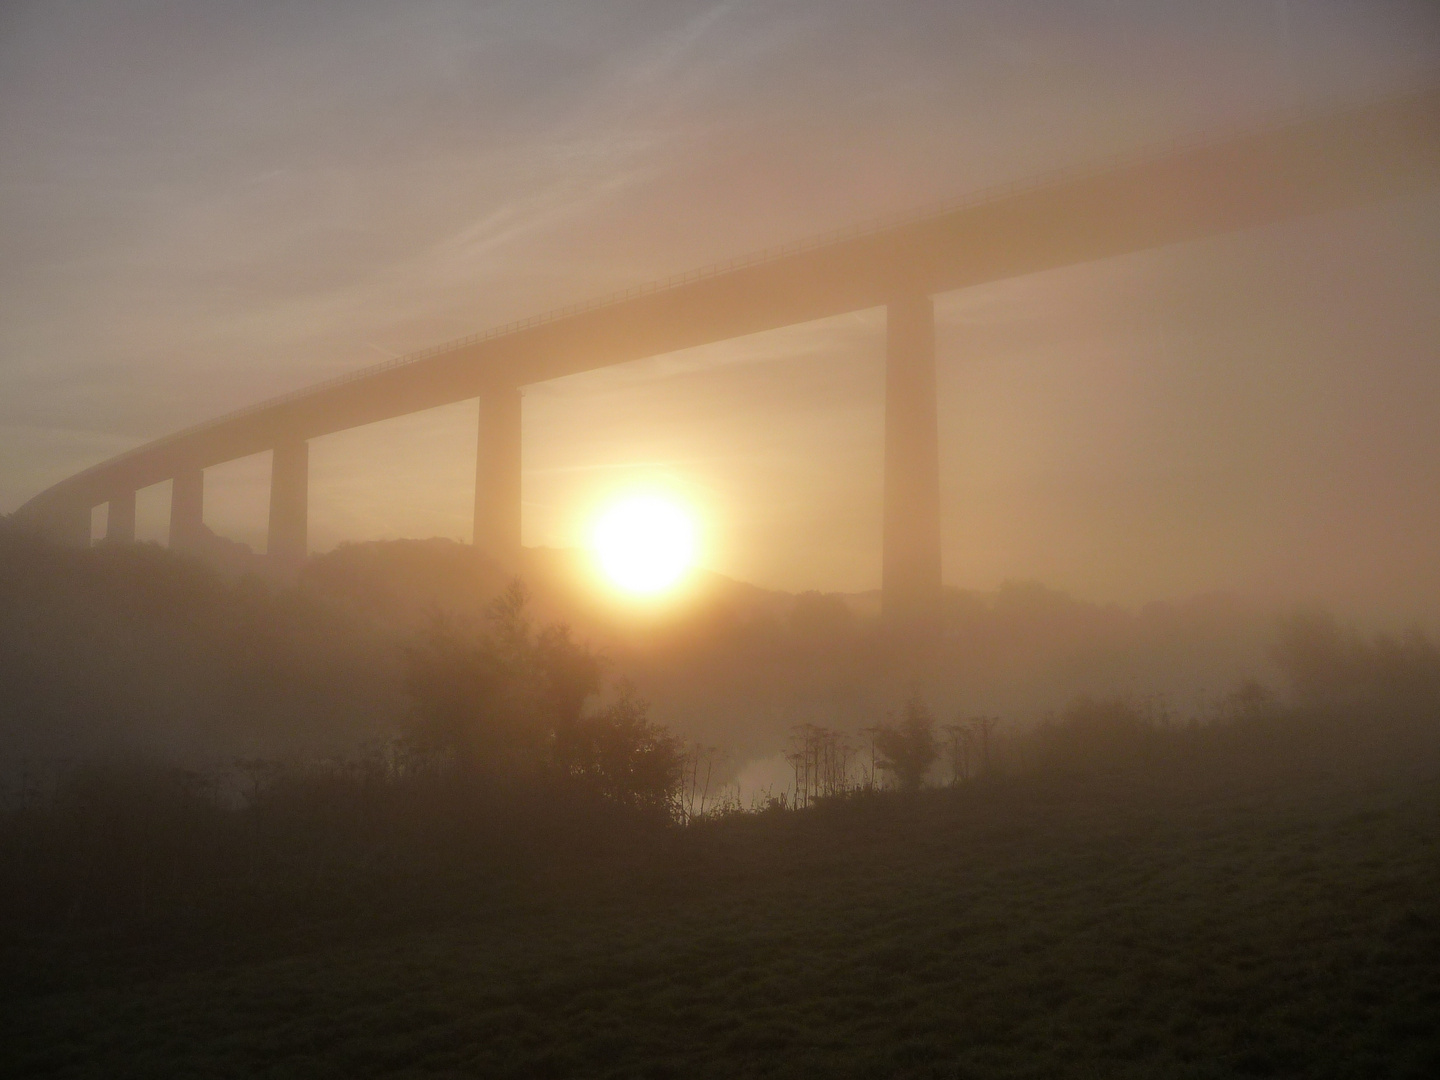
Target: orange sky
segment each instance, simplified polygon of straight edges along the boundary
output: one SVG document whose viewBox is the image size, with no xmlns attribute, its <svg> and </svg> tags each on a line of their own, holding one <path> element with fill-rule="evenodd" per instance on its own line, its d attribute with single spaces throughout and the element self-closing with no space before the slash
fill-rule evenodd
<svg viewBox="0 0 1440 1080">
<path fill-rule="evenodd" d="M 1440 18 L 1424 3 L 1040 3 L 546 4 L 309 5 L 303 12 L 252 4 L 223 13 L 162 4 L 6 5 L 0 32 L 0 512 L 80 467 L 192 422 L 396 354 L 667 273 L 1043 169 L 1433 80 L 1440 71 Z M 938 299 L 946 581 L 983 588 L 1017 576 L 1125 603 L 1225 587 L 1274 600 L 1314 596 L 1374 620 L 1440 619 L 1440 198 L 1427 197 L 950 294 Z M 668 485 L 705 509 L 707 562 L 722 572 L 781 588 L 868 589 L 879 581 L 881 312 L 866 312 L 533 387 L 525 397 L 525 542 L 574 545 L 604 493 L 638 482 Z M 318 440 L 312 445 L 311 542 L 436 534 L 468 539 L 475 415 L 464 405 Z M 207 473 L 207 521 L 223 535 L 263 544 L 268 462 L 259 457 Z M 140 533 L 164 536 L 166 491 L 141 493 Z"/>
</svg>

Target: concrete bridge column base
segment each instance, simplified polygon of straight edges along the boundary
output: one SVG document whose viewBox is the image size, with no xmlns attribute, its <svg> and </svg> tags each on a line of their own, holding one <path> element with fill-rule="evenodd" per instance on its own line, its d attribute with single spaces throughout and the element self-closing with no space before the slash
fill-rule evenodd
<svg viewBox="0 0 1440 1080">
<path fill-rule="evenodd" d="M 308 554 L 308 443 L 303 440 L 278 444 L 273 450 L 267 540 L 267 560 L 272 571 L 284 577 L 290 577 L 298 573 Z"/>
<path fill-rule="evenodd" d="M 918 292 L 893 298 L 887 308 L 887 344 L 885 394 L 885 441 L 882 582 L 882 618 L 894 627 L 938 631 L 941 606 L 941 548 L 938 431 L 933 303 L 929 296 Z"/>
<path fill-rule="evenodd" d="M 521 546 L 521 392 L 517 386 L 488 387 L 479 395 L 473 543 L 477 553 L 494 560 L 509 571 L 519 569 Z"/>
</svg>

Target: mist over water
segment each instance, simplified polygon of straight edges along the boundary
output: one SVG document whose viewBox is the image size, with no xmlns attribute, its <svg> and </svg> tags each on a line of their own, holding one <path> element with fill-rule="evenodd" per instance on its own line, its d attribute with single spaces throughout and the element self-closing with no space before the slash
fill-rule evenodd
<svg viewBox="0 0 1440 1080">
<path fill-rule="evenodd" d="M 408 656 L 436 619 L 478 627 L 509 577 L 464 545 L 442 540 L 361 543 L 313 558 L 294 586 L 277 586 L 260 575 L 264 563 L 227 544 L 211 552 L 212 565 L 168 554 L 152 545 L 67 551 L 7 529 L 0 629 L 7 659 L 0 736 L 10 771 L 110 755 L 149 756 L 223 773 L 241 759 L 306 760 L 357 755 L 406 738 L 417 708 L 406 679 Z M 1265 609 L 1219 593 L 1133 609 L 1084 601 L 1039 584 L 1010 582 L 993 591 L 947 591 L 940 639 L 929 643 L 894 637 L 878 619 L 878 594 L 778 593 L 702 572 L 675 596 L 647 608 L 596 586 L 593 561 L 582 552 L 538 549 L 526 561 L 527 617 L 536 629 L 562 622 L 603 658 L 607 700 L 622 681 L 632 684 L 657 720 L 691 747 L 704 749 L 716 788 L 738 782 L 746 801 L 775 784 L 775 770 L 804 724 L 839 731 L 858 753 L 867 729 L 894 718 L 907 698 L 919 694 L 943 721 L 994 715 L 1013 733 L 1028 732 L 1081 697 L 1122 698 L 1169 723 L 1214 720 L 1228 695 L 1251 680 L 1288 695 L 1290 682 L 1272 658 L 1284 611 Z"/>
</svg>

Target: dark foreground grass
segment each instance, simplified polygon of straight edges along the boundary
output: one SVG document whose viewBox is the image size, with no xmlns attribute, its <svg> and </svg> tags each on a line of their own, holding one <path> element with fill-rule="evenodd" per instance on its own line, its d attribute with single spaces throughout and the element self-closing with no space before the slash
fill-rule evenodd
<svg viewBox="0 0 1440 1080">
<path fill-rule="evenodd" d="M 1421 781 L 1347 789 L 1312 778 L 1275 787 L 1178 789 L 1132 781 L 1014 781 L 914 799 L 872 798 L 801 814 L 767 814 L 696 829 L 622 871 L 574 867 L 531 875 L 420 916 L 351 924 L 333 919 L 235 942 L 34 937 L 11 948 L 0 1038 L 0 1073 L 9 1076 L 1017 1077 L 1440 1076 L 1440 784 Z"/>
</svg>

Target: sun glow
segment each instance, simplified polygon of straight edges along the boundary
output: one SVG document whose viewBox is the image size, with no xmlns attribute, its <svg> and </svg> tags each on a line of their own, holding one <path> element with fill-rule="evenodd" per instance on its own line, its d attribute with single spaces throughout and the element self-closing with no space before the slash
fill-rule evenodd
<svg viewBox="0 0 1440 1080">
<path fill-rule="evenodd" d="M 598 519 L 592 531 L 592 548 L 603 574 L 616 586 L 629 593 L 646 596 L 655 595 L 675 585 L 693 564 L 696 552 L 696 531 L 693 517 L 678 504 L 661 496 L 635 493 L 607 506 Z"/>
</svg>

